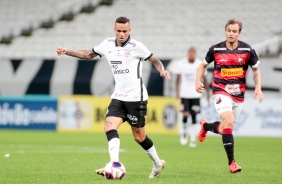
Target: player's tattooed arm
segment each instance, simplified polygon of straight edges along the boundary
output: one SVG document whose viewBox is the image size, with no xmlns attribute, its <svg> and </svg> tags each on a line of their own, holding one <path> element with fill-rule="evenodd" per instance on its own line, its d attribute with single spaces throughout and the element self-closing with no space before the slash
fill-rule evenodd
<svg viewBox="0 0 282 184">
<path fill-rule="evenodd" d="M 91 50 L 72 50 L 66 49 L 66 53 L 64 54 L 75 57 L 82 59 L 87 59 L 89 60 L 95 57 L 96 56 L 98 55 Z"/>
<path fill-rule="evenodd" d="M 260 72 L 259 68 L 254 68 L 252 69 L 253 71 L 253 77 L 256 88 L 257 87 L 261 88 L 261 81 Z"/>
<path fill-rule="evenodd" d="M 159 59 L 152 55 L 148 60 L 151 62 L 160 73 L 165 70 L 164 69 L 164 68 L 162 63 Z"/>
<path fill-rule="evenodd" d="M 263 94 L 261 90 L 261 74 L 259 68 L 255 68 L 251 69 L 253 70 L 253 77 L 255 84 L 254 98 L 258 97 L 259 102 L 262 102 L 264 97 L 263 98 Z"/>
<path fill-rule="evenodd" d="M 160 73 L 160 76 L 166 79 L 171 79 L 170 73 L 164 69 L 164 67 L 161 61 L 157 58 L 152 55 L 148 60 L 151 62 Z"/>
</svg>

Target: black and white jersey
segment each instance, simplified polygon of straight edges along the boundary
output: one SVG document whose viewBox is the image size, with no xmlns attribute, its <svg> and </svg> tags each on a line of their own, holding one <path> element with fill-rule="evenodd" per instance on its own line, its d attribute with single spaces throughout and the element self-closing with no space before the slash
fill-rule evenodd
<svg viewBox="0 0 282 184">
<path fill-rule="evenodd" d="M 111 96 L 111 98 L 116 99 L 123 101 L 144 101 L 148 99 L 148 94 L 142 79 L 142 70 L 143 62 L 152 56 L 152 53 L 148 50 L 144 44 L 129 37 L 120 47 L 117 44 L 115 36 L 114 38 L 107 38 L 101 43 L 97 46 L 93 48 L 93 52 L 99 55 L 100 57 L 105 56 L 111 68 L 114 77 L 115 83 L 115 90 Z"/>
<path fill-rule="evenodd" d="M 184 58 L 178 62 L 177 69 L 177 74 L 181 76 L 180 81 L 180 89 L 179 94 L 181 98 L 199 98 L 203 95 L 201 93 L 197 93 L 196 91 L 195 84 L 197 71 L 199 66 L 202 62 L 201 60 L 197 59 L 192 63 L 188 62 L 188 58 Z"/>
</svg>

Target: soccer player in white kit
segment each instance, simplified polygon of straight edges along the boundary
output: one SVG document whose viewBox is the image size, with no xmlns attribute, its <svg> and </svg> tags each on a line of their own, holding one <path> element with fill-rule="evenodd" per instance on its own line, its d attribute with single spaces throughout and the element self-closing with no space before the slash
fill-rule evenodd
<svg viewBox="0 0 282 184">
<path fill-rule="evenodd" d="M 176 79 L 176 97 L 181 100 L 180 110 L 183 115 L 181 124 L 183 127 L 180 137 L 180 144 L 185 146 L 188 142 L 188 137 L 187 132 L 190 136 L 190 140 L 189 147 L 196 147 L 196 116 L 200 111 L 200 99 L 202 95 L 201 93 L 197 93 L 195 88 L 196 76 L 198 68 L 202 61 L 196 58 L 196 50 L 194 47 L 190 47 L 187 53 L 187 57 L 179 61 L 177 66 Z M 207 99 L 209 102 L 209 86 L 206 78 L 204 75 L 203 81 L 207 94 Z M 188 129 L 188 125 L 187 121 L 190 116 L 192 121 L 191 128 Z"/>
<path fill-rule="evenodd" d="M 147 102 L 148 96 L 147 91 L 142 79 L 142 69 L 143 61 L 149 60 L 156 68 L 160 72 L 160 76 L 166 79 L 170 79 L 170 73 L 165 70 L 160 60 L 153 55 L 142 43 L 131 38 L 130 35 L 131 28 L 129 19 L 125 17 L 120 17 L 116 19 L 114 30 L 116 37 L 111 38 L 107 38 L 97 46 L 90 50 L 70 50 L 62 47 L 58 47 L 57 50 L 58 55 L 66 55 L 84 59 L 91 59 L 98 55 L 100 57 L 105 56 L 112 70 L 115 82 L 115 90 L 111 96 L 112 100 L 108 108 L 104 129 L 108 140 L 108 149 L 111 161 L 118 163 L 119 159 L 120 139 L 117 131 L 120 125 L 126 120 L 131 126 L 132 133 L 136 142 L 142 147 L 153 162 L 153 169 L 148 178 L 158 178 L 165 165 L 165 161 L 160 159 L 152 141 L 146 134 L 145 129 L 147 109 Z M 104 176 L 104 167 L 95 171 L 98 174 Z"/>
</svg>

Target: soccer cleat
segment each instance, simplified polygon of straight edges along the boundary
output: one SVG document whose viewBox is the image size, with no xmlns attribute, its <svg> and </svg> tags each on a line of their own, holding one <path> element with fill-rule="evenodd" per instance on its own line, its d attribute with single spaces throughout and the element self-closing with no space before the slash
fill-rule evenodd
<svg viewBox="0 0 282 184">
<path fill-rule="evenodd" d="M 241 171 L 242 169 L 239 165 L 238 166 L 234 160 L 233 160 L 229 167 L 231 173 L 236 173 Z"/>
<path fill-rule="evenodd" d="M 180 136 L 180 144 L 182 145 L 186 145 L 188 142 L 188 136 L 185 134 L 184 134 Z"/>
<path fill-rule="evenodd" d="M 200 123 L 201 127 L 201 129 L 198 135 L 198 138 L 200 142 L 204 142 L 207 136 L 207 131 L 204 130 L 204 124 L 208 122 L 207 121 L 206 119 L 202 119 Z"/>
<path fill-rule="evenodd" d="M 104 177 L 105 175 L 105 173 L 104 168 L 99 168 L 101 169 L 97 169 L 96 168 L 95 173 Z"/>
<path fill-rule="evenodd" d="M 161 172 L 164 168 L 166 163 L 165 160 L 161 160 L 161 165 L 156 167 L 155 165 L 152 170 L 152 171 L 149 176 L 150 179 L 154 178 L 158 178 L 159 177 Z"/>
</svg>

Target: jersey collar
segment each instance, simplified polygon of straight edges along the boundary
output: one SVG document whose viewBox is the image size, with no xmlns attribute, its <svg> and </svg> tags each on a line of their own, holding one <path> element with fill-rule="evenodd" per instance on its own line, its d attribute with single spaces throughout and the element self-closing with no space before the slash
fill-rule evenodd
<svg viewBox="0 0 282 184">
<path fill-rule="evenodd" d="M 126 46 L 129 42 L 131 38 L 130 39 L 130 35 L 127 40 L 122 43 L 121 46 L 122 47 Z M 115 46 L 118 47 L 118 45 L 116 39 L 115 40 Z"/>
</svg>

